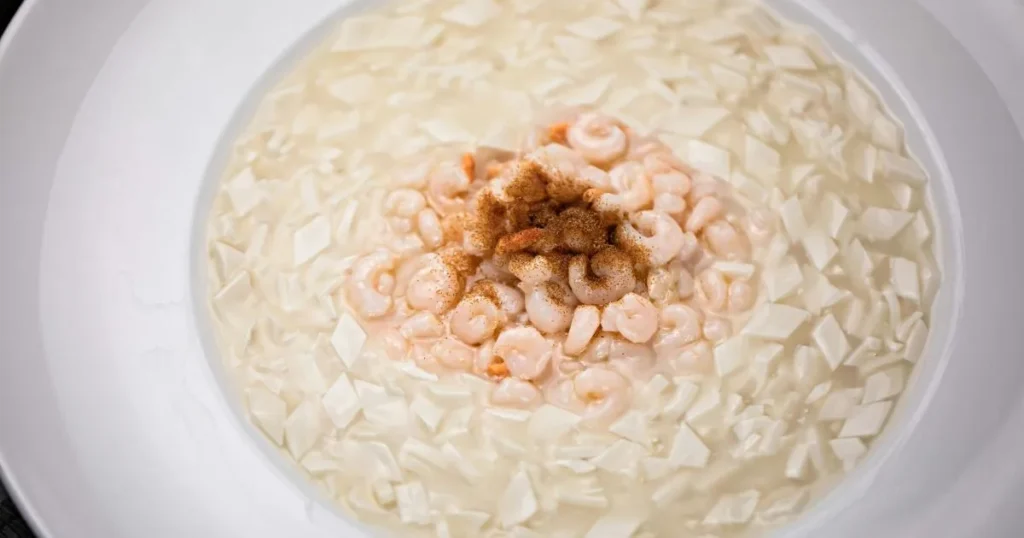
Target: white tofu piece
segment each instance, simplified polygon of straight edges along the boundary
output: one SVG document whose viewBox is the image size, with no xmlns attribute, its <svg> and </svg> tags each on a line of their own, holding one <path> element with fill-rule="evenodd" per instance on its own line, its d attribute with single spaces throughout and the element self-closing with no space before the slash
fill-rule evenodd
<svg viewBox="0 0 1024 538">
<path fill-rule="evenodd" d="M 874 263 L 870 255 L 859 239 L 854 238 L 850 243 L 843 253 L 844 263 L 844 267 L 848 275 L 856 281 L 862 283 L 868 279 L 874 270 Z"/>
<path fill-rule="evenodd" d="M 830 371 L 826 371 L 825 364 L 827 364 L 820 351 L 810 346 L 798 346 L 794 353 L 794 372 L 798 380 L 802 382 L 805 386 L 817 382 L 822 378 L 826 376 Z"/>
<path fill-rule="evenodd" d="M 928 333 L 928 329 L 926 325 L 922 320 L 918 320 L 911 329 L 907 338 L 904 349 L 904 359 L 913 363 L 917 361 L 922 354 L 927 340 Z"/>
<path fill-rule="evenodd" d="M 878 435 L 894 404 L 890 401 L 882 401 L 855 407 L 850 416 L 844 423 L 838 437 L 842 438 L 851 437 L 869 437 Z"/>
<path fill-rule="evenodd" d="M 652 437 L 649 431 L 649 421 L 646 415 L 636 410 L 630 410 L 625 413 L 617 420 L 609 426 L 609 431 L 629 440 L 644 446 L 651 447 Z"/>
<path fill-rule="evenodd" d="M 851 295 L 848 291 L 835 287 L 828 278 L 810 266 L 805 266 L 804 277 L 804 292 L 800 295 L 803 299 L 805 308 L 814 315 L 818 315 L 825 309 L 834 306 Z"/>
<path fill-rule="evenodd" d="M 638 473 L 638 465 L 642 458 L 648 455 L 648 450 L 641 445 L 624 439 L 619 439 L 591 461 L 596 466 L 601 469 L 614 474 L 620 474 L 630 477 L 636 477 Z"/>
<path fill-rule="evenodd" d="M 576 459 L 567 459 L 565 460 L 557 460 L 553 463 L 560 467 L 567 469 L 576 474 L 586 474 L 594 471 L 598 468 L 588 461 Z"/>
<path fill-rule="evenodd" d="M 344 20 L 337 38 L 330 49 L 335 52 L 367 50 L 374 49 L 389 49 L 413 47 L 423 40 L 425 32 L 422 17 L 411 16 L 394 18 L 379 16 L 364 15 L 356 17 L 349 17 Z"/>
<path fill-rule="evenodd" d="M 251 167 L 247 167 L 239 172 L 230 180 L 225 184 L 225 191 L 234 210 L 234 214 L 240 216 L 244 216 L 251 212 L 264 198 L 264 192 L 256 183 L 256 179 Z"/>
<path fill-rule="evenodd" d="M 235 275 L 229 282 L 222 287 L 214 297 L 214 302 L 218 308 L 222 308 L 230 306 L 245 303 L 252 296 L 253 290 L 250 275 L 248 271 L 242 270 Z"/>
<path fill-rule="evenodd" d="M 279 446 L 284 443 L 284 425 L 287 418 L 287 404 L 279 397 L 260 384 L 248 389 L 249 410 L 257 425 L 265 434 Z"/>
<path fill-rule="evenodd" d="M 803 236 L 801 241 L 805 252 L 814 265 L 819 270 L 824 270 L 834 258 L 838 252 L 838 248 L 833 240 L 823 231 L 817 229 L 813 229 L 806 232 Z"/>
<path fill-rule="evenodd" d="M 464 128 L 449 121 L 438 119 L 421 121 L 419 125 L 423 132 L 437 141 L 441 143 L 468 143 L 473 139 L 473 135 Z"/>
<path fill-rule="evenodd" d="M 845 81 L 845 86 L 847 102 L 851 112 L 861 125 L 868 126 L 872 125 L 875 117 L 878 113 L 877 104 L 875 97 L 859 79 L 856 75 L 850 74 Z"/>
<path fill-rule="evenodd" d="M 641 461 L 641 465 L 644 477 L 649 481 L 655 481 L 666 477 L 673 473 L 679 467 L 674 465 L 668 458 L 656 457 L 646 457 Z"/>
<path fill-rule="evenodd" d="M 871 138 L 873 143 L 888 151 L 895 152 L 899 152 L 903 145 L 903 128 L 896 122 L 884 114 L 880 114 L 875 117 L 871 127 Z"/>
<path fill-rule="evenodd" d="M 401 469 L 391 450 L 386 444 L 374 441 L 359 445 L 361 452 L 358 464 L 363 466 L 365 475 L 379 479 L 394 482 L 401 481 L 402 477 Z"/>
<path fill-rule="evenodd" d="M 643 523 L 643 519 L 636 515 L 614 514 L 605 514 L 597 520 L 587 533 L 584 538 L 631 538 Z"/>
<path fill-rule="evenodd" d="M 687 146 L 687 151 L 689 159 L 689 164 L 696 168 L 719 178 L 725 178 L 730 177 L 730 156 L 727 151 L 717 146 L 698 140 L 690 140 Z"/>
<path fill-rule="evenodd" d="M 677 474 L 662 483 L 651 495 L 651 499 L 657 507 L 664 508 L 679 499 L 687 490 L 691 488 L 691 478 L 685 474 Z"/>
<path fill-rule="evenodd" d="M 362 406 L 367 407 L 373 406 L 382 403 L 386 403 L 391 397 L 387 392 L 385 388 L 379 385 L 362 380 L 356 379 L 352 384 Z"/>
<path fill-rule="evenodd" d="M 418 525 L 428 525 L 431 523 L 430 506 L 428 496 L 426 490 L 421 482 L 417 481 L 399 485 L 394 488 L 395 494 L 400 520 L 404 523 Z"/>
<path fill-rule="evenodd" d="M 474 484 L 479 481 L 482 476 L 481 472 L 466 455 L 459 451 L 455 446 L 450 443 L 446 443 L 442 446 L 441 451 L 450 467 L 456 469 L 466 482 L 470 484 Z"/>
<path fill-rule="evenodd" d="M 798 511 L 803 508 L 810 496 L 807 490 L 802 488 L 796 489 L 784 488 L 773 493 L 770 499 L 766 499 L 764 505 L 767 505 L 760 510 L 757 517 L 757 521 L 770 525 L 776 525 L 784 523 Z"/>
<path fill-rule="evenodd" d="M 629 18 L 634 21 L 639 21 L 650 5 L 650 0 L 616 0 L 616 2 L 626 13 Z"/>
<path fill-rule="evenodd" d="M 685 106 L 667 113 L 659 126 L 662 130 L 692 138 L 699 138 L 715 127 L 731 114 L 727 108 L 712 106 Z"/>
<path fill-rule="evenodd" d="M 838 368 L 846 358 L 851 349 L 846 335 L 835 318 L 832 314 L 829 314 L 823 318 L 813 330 L 813 338 L 818 347 L 822 350 L 825 358 L 832 370 Z"/>
<path fill-rule="evenodd" d="M 833 195 L 829 195 L 825 197 L 825 226 L 831 238 L 835 239 L 839 239 L 840 233 L 850 214 L 849 210 L 837 196 Z"/>
<path fill-rule="evenodd" d="M 422 395 L 417 395 L 411 402 L 411 410 L 416 417 L 432 432 L 436 432 L 446 413 L 445 409 L 441 407 L 431 400 Z"/>
<path fill-rule="evenodd" d="M 897 257 L 892 257 L 890 260 L 890 281 L 897 296 L 906 299 L 915 303 L 919 303 L 921 298 L 918 268 L 917 264 L 905 258 Z"/>
<path fill-rule="evenodd" d="M 405 469 L 422 475 L 430 473 L 436 469 L 446 469 L 448 465 L 448 460 L 440 450 L 415 438 L 410 437 L 404 442 L 399 450 L 398 457 L 398 461 L 400 466 Z"/>
<path fill-rule="evenodd" d="M 634 59 L 652 78 L 667 82 L 679 81 L 693 78 L 699 74 L 692 70 L 686 57 L 651 57 L 639 56 Z M 646 83 L 647 89 L 652 89 L 651 83 Z M 664 98 L 664 92 L 657 90 L 653 90 L 660 92 Z"/>
<path fill-rule="evenodd" d="M 909 185 L 910 184 L 899 182 L 888 182 L 886 185 L 900 209 L 908 211 L 913 203 L 914 195 L 914 188 Z"/>
<path fill-rule="evenodd" d="M 700 391 L 699 386 L 691 381 L 677 381 L 675 390 L 669 400 L 665 405 L 661 412 L 661 417 L 671 420 L 679 419 L 690 407 L 696 399 Z"/>
<path fill-rule="evenodd" d="M 714 347 L 714 361 L 717 373 L 721 377 L 727 376 L 742 367 L 750 356 L 750 350 L 745 337 L 738 335 L 727 339 Z"/>
<path fill-rule="evenodd" d="M 781 209 L 781 216 L 785 230 L 791 241 L 796 242 L 800 241 L 808 231 L 809 227 L 799 199 L 795 197 L 791 197 L 785 201 Z"/>
<path fill-rule="evenodd" d="M 764 181 L 774 181 L 778 176 L 781 165 L 781 156 L 778 151 L 758 138 L 748 134 L 745 138 L 745 148 L 744 152 L 745 160 L 745 168 L 753 175 Z"/>
<path fill-rule="evenodd" d="M 809 447 L 805 444 L 798 444 L 793 449 L 787 459 L 785 471 L 785 476 L 792 480 L 802 480 L 806 475 L 808 469 L 809 455 Z"/>
<path fill-rule="evenodd" d="M 770 60 L 777 68 L 786 70 L 809 71 L 817 69 L 817 65 L 804 49 L 796 46 L 788 45 L 776 45 L 764 47 L 764 52 Z"/>
<path fill-rule="evenodd" d="M 478 536 L 482 535 L 482 529 L 491 518 L 491 515 L 484 512 L 462 510 L 445 515 L 454 536 Z"/>
<path fill-rule="evenodd" d="M 407 403 L 403 397 L 392 397 L 389 401 L 370 407 L 363 408 L 363 415 L 366 421 L 383 428 L 403 428 L 408 425 L 409 417 L 409 411 Z"/>
<path fill-rule="evenodd" d="M 335 381 L 322 398 L 322 404 L 332 422 L 338 429 L 345 429 L 355 418 L 359 413 L 362 407 L 361 400 L 348 376 L 343 372 Z"/>
<path fill-rule="evenodd" d="M 599 102 L 606 92 L 611 83 L 614 78 L 611 74 L 605 76 L 596 78 L 591 82 L 575 88 L 570 88 L 570 91 L 562 94 L 561 101 L 567 106 L 576 106 L 593 105 Z"/>
<path fill-rule="evenodd" d="M 877 147 L 871 144 L 861 143 L 853 146 L 849 163 L 857 178 L 868 183 L 873 183 L 878 169 L 879 151 Z"/>
<path fill-rule="evenodd" d="M 538 512 L 539 503 L 529 478 L 525 471 L 521 470 L 514 474 L 502 495 L 498 507 L 498 518 L 503 528 L 508 528 L 525 523 Z"/>
<path fill-rule="evenodd" d="M 697 399 L 689 408 L 686 413 L 685 418 L 687 422 L 693 423 L 708 415 L 722 405 L 722 396 L 720 390 L 713 388 L 708 388 L 701 393 Z"/>
<path fill-rule="evenodd" d="M 722 495 L 703 520 L 703 525 L 737 525 L 749 522 L 753 515 L 761 494 L 756 490 L 748 490 L 741 493 L 730 495 Z"/>
<path fill-rule="evenodd" d="M 920 210 L 916 214 L 909 227 L 912 240 L 910 246 L 915 247 L 919 247 L 923 245 L 930 239 L 932 234 L 928 219 Z"/>
<path fill-rule="evenodd" d="M 863 456 L 867 452 L 867 448 L 861 440 L 857 438 L 843 438 L 841 439 L 834 439 L 829 442 L 831 448 L 836 457 L 843 465 L 845 471 L 850 471 Z"/>
<path fill-rule="evenodd" d="M 375 86 L 375 82 L 374 77 L 366 73 L 358 73 L 337 79 L 328 88 L 328 92 L 335 98 L 342 101 L 347 104 L 352 105 L 363 103 L 372 97 Z"/>
<path fill-rule="evenodd" d="M 331 341 L 332 346 L 345 366 L 349 369 L 353 367 L 360 356 L 363 346 L 367 338 L 366 334 L 359 324 L 351 315 L 344 313 L 340 317 L 335 329 L 332 334 Z"/>
<path fill-rule="evenodd" d="M 702 468 L 706 466 L 710 457 L 710 450 L 696 433 L 684 422 L 680 424 L 673 441 L 668 459 L 675 467 Z"/>
<path fill-rule="evenodd" d="M 566 30 L 580 37 L 594 41 L 601 41 L 611 36 L 619 31 L 623 27 L 622 23 L 600 16 L 592 16 L 583 20 L 567 25 Z"/>
<path fill-rule="evenodd" d="M 919 164 L 911 158 L 907 157 L 888 151 L 879 151 L 879 166 L 883 173 L 887 175 L 890 179 L 907 182 L 916 185 L 924 185 L 927 181 L 927 176 Z"/>
<path fill-rule="evenodd" d="M 592 58 L 596 51 L 596 45 L 591 41 L 571 36 L 557 36 L 553 38 L 553 42 L 561 54 L 567 59 L 571 61 L 585 61 L 589 58 Z"/>
<path fill-rule="evenodd" d="M 804 403 L 809 405 L 817 402 L 827 395 L 832 388 L 832 381 L 825 381 L 813 387 L 804 401 Z"/>
<path fill-rule="evenodd" d="M 476 28 L 491 20 L 500 14 L 501 8 L 492 0 L 463 0 L 463 1 L 442 13 L 441 16 L 442 20 L 471 28 Z"/>
<path fill-rule="evenodd" d="M 786 340 L 801 326 L 810 319 L 810 313 L 804 310 L 790 306 L 778 304 L 769 303 L 762 306 L 756 311 L 743 329 L 741 334 L 773 340 Z"/>
<path fill-rule="evenodd" d="M 902 367 L 898 366 L 877 372 L 869 376 L 865 383 L 862 404 L 869 404 L 888 399 L 898 395 L 902 392 L 905 384 L 905 374 Z"/>
<path fill-rule="evenodd" d="M 300 460 L 316 443 L 322 434 L 321 417 L 321 403 L 311 400 L 305 400 L 289 415 L 284 424 L 286 446 L 291 454 L 296 460 Z"/>
<path fill-rule="evenodd" d="M 544 404 L 534 411 L 527 426 L 527 432 L 530 438 L 540 443 L 546 443 L 557 440 L 574 429 L 581 419 L 579 415 L 549 404 Z"/>
<path fill-rule="evenodd" d="M 786 257 L 775 270 L 765 271 L 764 276 L 765 285 L 768 297 L 770 301 L 775 302 L 785 298 L 799 288 L 803 281 L 803 275 L 796 261 L 790 257 Z"/>
<path fill-rule="evenodd" d="M 695 40 L 712 43 L 729 40 L 744 36 L 746 32 L 742 27 L 733 21 L 722 18 L 709 18 L 704 21 L 691 26 L 684 31 L 685 35 Z"/>
<path fill-rule="evenodd" d="M 858 221 L 858 227 L 862 236 L 872 241 L 887 241 L 892 239 L 909 224 L 913 217 L 911 213 L 905 211 L 889 209 L 871 206 L 862 213 Z"/>
<path fill-rule="evenodd" d="M 818 421 L 833 421 L 846 419 L 852 415 L 854 408 L 858 406 L 862 399 L 864 394 L 864 390 L 859 388 L 847 388 L 833 391 L 826 397 L 818 414 Z"/>
<path fill-rule="evenodd" d="M 246 261 L 245 254 L 232 246 L 220 241 L 213 241 L 212 252 L 220 278 L 224 280 L 235 275 L 237 271 L 241 270 Z"/>
</svg>

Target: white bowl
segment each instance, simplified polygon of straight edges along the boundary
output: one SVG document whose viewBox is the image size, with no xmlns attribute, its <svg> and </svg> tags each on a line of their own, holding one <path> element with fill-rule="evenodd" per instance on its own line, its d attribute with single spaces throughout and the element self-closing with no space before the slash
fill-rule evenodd
<svg viewBox="0 0 1024 538">
<path fill-rule="evenodd" d="M 199 228 L 223 160 L 224 145 L 246 120 L 248 105 L 309 44 L 316 41 L 345 0 L 93 0 L 29 0 L 0 43 L 0 465 L 16 498 L 44 537 L 364 537 L 318 498 L 248 425 L 219 377 L 219 359 L 210 355 L 197 293 Z M 779 0 L 772 3 L 784 14 L 817 27 L 844 57 L 866 72 L 907 125 L 910 147 L 930 168 L 935 205 L 942 229 L 941 257 L 946 276 L 928 348 L 899 412 L 869 459 L 782 536 L 1011 536 L 1024 525 L 1016 503 L 1024 489 L 1024 353 L 1019 343 L 1024 290 L 1019 276 L 1024 259 L 1024 142 L 1019 125 L 1024 125 L 1024 43 L 1013 32 L 1024 20 L 1015 0 L 920 0 Z"/>
</svg>

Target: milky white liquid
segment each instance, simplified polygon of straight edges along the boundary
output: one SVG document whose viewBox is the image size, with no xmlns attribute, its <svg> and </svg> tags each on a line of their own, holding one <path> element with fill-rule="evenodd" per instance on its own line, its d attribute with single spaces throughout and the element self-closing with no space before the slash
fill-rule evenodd
<svg viewBox="0 0 1024 538">
<path fill-rule="evenodd" d="M 938 283 L 923 182 L 903 146 L 902 130 L 863 83 L 804 30 L 778 26 L 743 2 L 657 2 L 631 17 L 615 2 L 497 2 L 494 11 L 451 11 L 459 2 L 404 2 L 366 18 L 378 43 L 373 50 L 331 50 L 350 41 L 351 21 L 266 96 L 249 128 L 239 139 L 211 214 L 209 228 L 211 301 L 218 340 L 230 370 L 245 388 L 253 420 L 349 512 L 408 536 L 568 536 L 618 536 L 597 520 L 621 521 L 629 536 L 727 536 L 777 524 L 793 516 L 833 478 L 853 466 L 878 432 L 856 431 L 867 412 L 886 414 L 901 390 L 927 334 L 928 314 Z M 546 424 L 529 411 L 496 407 L 489 402 L 494 383 L 476 376 L 401 370 L 409 364 L 387 358 L 379 329 L 362 323 L 369 336 L 361 348 L 343 288 L 354 257 L 366 253 L 389 233 L 382 202 L 412 167 L 432 159 L 454 159 L 478 143 L 513 148 L 549 110 L 565 107 L 592 106 L 659 137 L 683 160 L 730 183 L 745 207 L 766 209 L 780 216 L 775 241 L 753 253 L 760 310 L 772 302 L 810 313 L 793 333 L 778 340 L 751 335 L 741 366 L 727 375 L 664 372 L 635 381 L 633 408 L 648 417 L 646 443 L 635 443 L 605 429 L 575 428 L 556 439 L 535 439 Z M 712 454 L 706 466 L 680 468 L 666 463 L 682 423 L 693 430 Z M 361 411 L 342 429 L 329 394 L 342 375 L 358 389 Z M 522 511 L 532 495 L 537 504 L 526 521 L 501 531 L 502 520 Z M 428 496 L 421 516 L 416 500 L 391 498 L 422 486 Z M 845 347 L 825 335 L 836 325 L 846 338 Z M 740 335 L 749 328 L 746 315 L 731 328 Z M 608 21 L 579 26 L 579 21 L 596 16 Z M 781 275 L 797 268 L 790 286 Z"/>
</svg>

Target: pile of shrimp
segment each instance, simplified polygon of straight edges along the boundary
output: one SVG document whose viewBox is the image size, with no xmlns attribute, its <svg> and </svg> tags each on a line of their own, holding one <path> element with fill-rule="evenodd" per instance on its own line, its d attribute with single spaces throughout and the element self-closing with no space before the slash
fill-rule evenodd
<svg viewBox="0 0 1024 538">
<path fill-rule="evenodd" d="M 757 303 L 758 291 L 753 281 L 729 277 L 714 267 L 717 260 L 748 262 L 753 248 L 770 238 L 772 222 L 764 214 L 744 211 L 725 183 L 685 165 L 659 140 L 639 135 L 621 122 L 595 112 L 574 112 L 565 120 L 542 126 L 517 153 L 481 149 L 458 160 L 423 168 L 417 179 L 390 193 L 383 204 L 390 234 L 384 244 L 353 262 L 344 290 L 347 301 L 372 335 L 381 335 L 391 356 L 436 372 L 471 372 L 494 382 L 493 404 L 529 408 L 548 402 L 582 415 L 586 424 L 607 426 L 631 406 L 633 386 L 661 371 L 674 375 L 710 372 L 713 345 L 731 336 L 735 324 Z"/>
</svg>

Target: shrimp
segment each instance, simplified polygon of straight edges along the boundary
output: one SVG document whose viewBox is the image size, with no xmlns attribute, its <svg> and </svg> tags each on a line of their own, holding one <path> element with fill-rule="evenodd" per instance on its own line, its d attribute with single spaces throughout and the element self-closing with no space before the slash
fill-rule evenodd
<svg viewBox="0 0 1024 538">
<path fill-rule="evenodd" d="M 441 246 L 444 241 L 444 231 L 440 220 L 436 212 L 429 208 L 424 208 L 416 215 L 416 227 L 424 245 L 431 249 L 435 249 Z"/>
<path fill-rule="evenodd" d="M 525 300 L 522 292 L 514 287 L 492 280 L 488 278 L 484 278 L 475 282 L 468 292 L 468 295 L 480 295 L 489 299 L 495 302 L 503 315 L 508 320 L 514 319 L 517 315 L 525 309 Z"/>
<path fill-rule="evenodd" d="M 669 193 L 661 193 L 654 196 L 653 208 L 656 212 L 660 212 L 669 215 L 674 219 L 678 221 L 685 215 L 686 205 L 685 199 L 681 196 Z"/>
<path fill-rule="evenodd" d="M 384 208 L 387 215 L 408 219 L 415 217 L 418 213 L 426 207 L 426 200 L 423 194 L 416 190 L 407 188 L 392 191 L 385 200 Z"/>
<path fill-rule="evenodd" d="M 700 340 L 686 347 L 675 357 L 669 359 L 668 363 L 673 373 L 678 375 L 699 374 L 706 374 L 712 371 L 713 365 L 713 351 L 708 341 Z"/>
<path fill-rule="evenodd" d="M 692 183 L 689 197 L 691 202 L 697 202 L 702 199 L 710 197 L 719 197 L 724 194 L 723 183 L 710 176 L 705 174 L 701 174 L 696 177 Z"/>
<path fill-rule="evenodd" d="M 588 167 L 586 160 L 578 153 L 562 145 L 551 143 L 543 146 L 532 151 L 526 155 L 526 159 L 539 165 L 546 171 L 567 176 L 576 176 L 582 170 Z"/>
<path fill-rule="evenodd" d="M 728 284 L 723 274 L 719 271 L 715 269 L 707 269 L 698 276 L 698 283 L 697 290 L 698 300 L 710 310 L 718 311 L 722 311 L 726 309 L 728 298 Z"/>
<path fill-rule="evenodd" d="M 696 309 L 684 304 L 674 304 L 662 309 L 660 316 L 660 324 L 661 330 L 655 345 L 656 349 L 660 348 L 677 350 L 701 339 L 702 335 L 702 316 Z"/>
<path fill-rule="evenodd" d="M 621 374 L 610 368 L 601 366 L 591 366 L 573 379 L 573 387 L 575 395 L 584 402 L 586 408 L 583 414 L 584 423 L 590 426 L 606 426 L 610 424 L 629 408 L 630 402 L 630 384 Z"/>
<path fill-rule="evenodd" d="M 445 337 L 437 342 L 431 347 L 430 354 L 439 365 L 458 371 L 470 371 L 474 365 L 475 359 L 475 352 L 473 348 L 451 337 Z"/>
<path fill-rule="evenodd" d="M 721 257 L 732 260 L 746 259 L 750 252 L 750 247 L 746 239 L 728 222 L 724 220 L 717 220 L 707 225 L 704 229 L 704 237 L 713 253 Z"/>
<path fill-rule="evenodd" d="M 683 234 L 683 243 L 677 256 L 680 261 L 687 262 L 693 261 L 701 251 L 700 243 L 695 234 L 691 232 L 687 232 Z"/>
<path fill-rule="evenodd" d="M 736 280 L 730 283 L 728 291 L 728 307 L 731 312 L 738 313 L 745 312 L 753 307 L 757 296 L 753 286 L 750 282 L 742 280 Z"/>
<path fill-rule="evenodd" d="M 450 163 L 446 163 L 433 171 L 429 178 L 427 188 L 427 199 L 433 209 L 440 215 L 449 215 L 463 210 L 466 204 L 465 196 L 469 191 L 471 180 L 460 166 Z"/>
<path fill-rule="evenodd" d="M 585 113 L 580 115 L 566 131 L 566 139 L 570 147 L 576 150 L 591 163 L 600 166 L 608 165 L 624 156 L 628 148 L 628 136 L 621 126 L 608 117 L 595 113 Z"/>
<path fill-rule="evenodd" d="M 536 328 L 528 326 L 520 326 L 505 329 L 500 333 L 493 346 L 494 355 L 501 358 L 512 376 L 525 380 L 533 380 L 542 376 L 551 360 L 552 354 L 552 345 Z"/>
<path fill-rule="evenodd" d="M 566 410 L 576 413 L 581 413 L 585 410 L 586 405 L 580 397 L 576 395 L 574 379 L 564 379 L 545 387 L 544 394 L 545 399 L 551 404 Z"/>
<path fill-rule="evenodd" d="M 609 332 L 617 332 L 630 341 L 638 344 L 645 343 L 651 339 L 658 328 L 658 309 L 646 298 L 635 293 L 629 293 L 619 300 L 608 305 L 604 310 L 602 317 L 602 330 Z"/>
<path fill-rule="evenodd" d="M 690 192 L 692 183 L 690 177 L 680 172 L 674 171 L 658 173 L 647 172 L 651 175 L 651 180 L 654 192 L 657 194 L 671 194 L 683 198 Z"/>
<path fill-rule="evenodd" d="M 432 312 L 439 315 L 444 313 L 451 309 L 457 302 L 464 286 L 464 279 L 451 267 L 442 260 L 440 256 L 435 253 L 429 255 L 430 257 L 426 264 L 412 277 L 409 283 L 406 298 L 411 306 L 415 308 Z"/>
<path fill-rule="evenodd" d="M 749 212 L 745 219 L 746 223 L 746 234 L 753 243 L 759 245 L 764 245 L 768 244 L 773 236 L 775 226 L 775 222 L 773 216 L 769 212 L 762 209 L 757 209 Z"/>
<path fill-rule="evenodd" d="M 695 284 L 694 279 L 690 272 L 685 267 L 679 266 L 675 273 L 676 281 L 676 290 L 679 298 L 685 300 L 693 296 L 695 289 Z"/>
<path fill-rule="evenodd" d="M 548 334 L 559 333 L 569 328 L 573 318 L 573 310 L 577 302 L 575 297 L 567 285 L 559 282 L 551 281 L 533 286 L 528 293 L 525 306 L 528 317 L 533 326 Z"/>
<path fill-rule="evenodd" d="M 449 324 L 452 334 L 466 344 L 475 345 L 490 339 L 502 323 L 504 316 L 497 303 L 492 299 L 479 295 L 470 295 L 462 299 L 454 309 L 449 320 Z"/>
<path fill-rule="evenodd" d="M 719 343 L 730 337 L 732 332 L 731 323 L 727 320 L 720 318 L 709 318 L 704 323 L 702 330 L 705 339 L 713 343 Z"/>
<path fill-rule="evenodd" d="M 626 253 L 614 247 L 609 247 L 598 252 L 589 258 L 585 255 L 577 255 L 570 260 L 568 270 L 568 283 L 579 301 L 584 304 L 597 305 L 607 304 L 621 298 L 635 288 L 637 279 L 634 274 L 632 261 Z"/>
<path fill-rule="evenodd" d="M 642 166 L 634 162 L 626 162 L 613 167 L 609 174 L 610 182 L 614 193 L 606 193 L 596 189 L 588 190 L 583 197 L 588 200 L 593 200 L 593 207 L 599 211 L 622 212 L 628 213 L 640 210 L 650 205 L 654 196 L 651 184 L 644 172 Z"/>
<path fill-rule="evenodd" d="M 418 254 L 423 252 L 424 243 L 420 237 L 413 233 L 403 233 L 390 236 L 385 242 L 388 249 L 400 257 L 404 258 Z"/>
<path fill-rule="evenodd" d="M 391 309 L 393 305 L 392 293 L 395 287 L 395 277 L 391 274 L 394 269 L 397 257 L 390 251 L 379 249 L 359 259 L 353 264 L 351 277 L 347 286 L 348 298 L 351 305 L 359 314 L 366 318 L 377 318 L 386 315 Z"/>
<path fill-rule="evenodd" d="M 563 350 L 566 354 L 576 356 L 584 351 L 598 329 L 600 325 L 601 312 L 596 306 L 588 305 L 576 306 L 566 339 L 563 345 Z"/>
<path fill-rule="evenodd" d="M 722 203 L 716 197 L 705 197 L 697 201 L 685 224 L 686 231 L 695 233 L 699 231 L 722 215 L 724 210 Z"/>
<path fill-rule="evenodd" d="M 580 358 L 582 362 L 593 364 L 598 363 L 606 362 L 610 359 L 612 345 L 616 338 L 613 334 L 601 332 L 589 344 Z"/>
<path fill-rule="evenodd" d="M 538 255 L 522 252 L 516 252 L 510 256 L 507 267 L 510 272 L 524 283 L 531 284 L 540 284 L 554 279 L 565 274 L 565 268 L 564 257 L 556 254 L 544 255 Z"/>
<path fill-rule="evenodd" d="M 498 405 L 522 408 L 531 408 L 536 406 L 542 399 L 542 395 L 539 389 L 533 383 L 512 377 L 505 377 L 493 390 L 491 396 L 492 403 Z"/>
<path fill-rule="evenodd" d="M 659 303 L 664 303 L 669 302 L 672 298 L 673 287 L 675 283 L 676 277 L 672 270 L 664 267 L 660 267 L 652 270 L 648 273 L 646 285 L 648 295 L 652 301 Z"/>
<path fill-rule="evenodd" d="M 420 311 L 413 315 L 402 323 L 399 328 L 399 332 L 406 340 L 431 340 L 441 338 L 444 334 L 444 325 L 436 315 L 430 312 Z"/>
<path fill-rule="evenodd" d="M 659 266 L 667 263 L 676 256 L 684 244 L 685 238 L 682 230 L 676 221 L 666 214 L 653 211 L 642 211 L 632 219 L 633 223 L 623 223 L 616 230 L 616 240 L 619 245 L 637 245 L 647 252 L 649 263 L 653 266 Z"/>
</svg>

